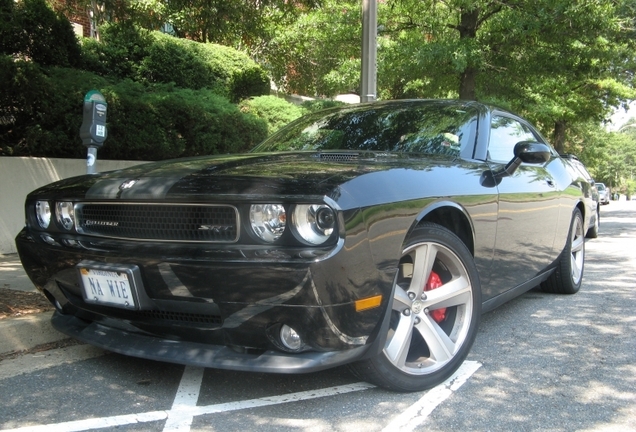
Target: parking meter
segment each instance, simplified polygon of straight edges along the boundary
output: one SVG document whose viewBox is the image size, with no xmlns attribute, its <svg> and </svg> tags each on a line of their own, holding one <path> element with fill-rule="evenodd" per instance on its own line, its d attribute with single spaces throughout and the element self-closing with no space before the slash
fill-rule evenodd
<svg viewBox="0 0 636 432">
<path fill-rule="evenodd" d="M 95 173 L 95 164 L 97 156 L 97 149 L 101 147 L 107 137 L 106 116 L 107 118 L 107 104 L 103 95 L 98 90 L 91 90 L 84 96 L 83 121 L 80 130 L 80 137 L 84 145 L 88 147 L 87 164 L 87 173 L 91 174 Z"/>
</svg>

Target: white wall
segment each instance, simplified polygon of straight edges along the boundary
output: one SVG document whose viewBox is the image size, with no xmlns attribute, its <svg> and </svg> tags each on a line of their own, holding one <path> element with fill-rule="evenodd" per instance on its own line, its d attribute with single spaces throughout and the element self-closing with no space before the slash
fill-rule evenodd
<svg viewBox="0 0 636 432">
<path fill-rule="evenodd" d="M 86 161 L 81 159 L 29 158 L 17 157 L 0 157 L 0 254 L 16 253 L 14 238 L 24 225 L 24 203 L 27 194 L 37 188 L 55 181 L 74 176 L 86 174 Z M 97 172 L 126 168 L 143 162 L 137 161 L 114 161 L 98 159 L 96 165 Z"/>
</svg>

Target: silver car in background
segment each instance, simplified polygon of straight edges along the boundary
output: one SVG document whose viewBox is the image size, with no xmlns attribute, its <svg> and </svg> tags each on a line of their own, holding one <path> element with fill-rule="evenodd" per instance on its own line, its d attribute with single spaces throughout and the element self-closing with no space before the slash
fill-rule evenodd
<svg viewBox="0 0 636 432">
<path fill-rule="evenodd" d="M 599 200 L 600 204 L 604 205 L 610 203 L 610 190 L 602 183 L 596 182 L 595 185 L 599 193 Z"/>
</svg>

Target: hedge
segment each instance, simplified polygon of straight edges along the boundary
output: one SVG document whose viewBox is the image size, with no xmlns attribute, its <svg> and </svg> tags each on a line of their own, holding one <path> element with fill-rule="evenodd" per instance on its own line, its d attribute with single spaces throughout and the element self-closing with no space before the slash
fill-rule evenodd
<svg viewBox="0 0 636 432">
<path fill-rule="evenodd" d="M 101 27 L 101 40 L 83 39 L 81 49 L 67 19 L 51 10 L 44 0 L 0 0 L 0 150 L 0 155 L 83 158 L 87 152 L 79 137 L 83 99 L 88 90 L 99 89 L 108 101 L 108 138 L 98 157 L 139 160 L 158 160 L 175 157 L 246 151 L 277 129 L 306 111 L 275 97 L 263 96 L 269 93 L 269 80 L 264 69 L 244 54 L 229 47 L 180 39 L 158 32 L 145 31 L 123 23 Z M 232 104 L 251 97 L 238 107 Z"/>
<path fill-rule="evenodd" d="M 249 113 L 261 118 L 267 122 L 268 132 L 270 134 L 278 130 L 283 126 L 301 116 L 307 112 L 306 110 L 285 100 L 275 96 L 260 96 L 242 101 L 239 105 L 240 110 L 245 113 Z"/>
<path fill-rule="evenodd" d="M 98 89 L 105 95 L 108 105 L 108 138 L 98 154 L 100 158 L 112 159 L 155 160 L 178 157 L 247 151 L 267 136 L 266 122 L 250 114 L 242 113 L 235 104 L 207 89 L 191 90 L 164 84 L 146 85 L 131 80 L 115 81 L 89 72 L 66 68 L 41 68 L 32 63 L 14 60 L 7 55 L 0 58 L 0 86 L 3 90 L 0 100 L 0 155 L 82 158 L 87 152 L 78 135 L 82 119 L 83 96 L 91 89 Z"/>
<path fill-rule="evenodd" d="M 174 37 L 157 31 L 151 32 L 124 24 L 114 24 L 101 27 L 102 42 L 98 42 L 92 39 L 84 39 L 83 47 L 84 68 L 101 75 L 113 75 L 119 78 L 126 78 L 145 83 L 173 83 L 178 87 L 194 89 L 208 88 L 221 95 L 235 102 L 248 97 L 269 94 L 270 82 L 265 70 L 243 53 L 232 48 L 209 43 L 201 43 Z"/>
</svg>

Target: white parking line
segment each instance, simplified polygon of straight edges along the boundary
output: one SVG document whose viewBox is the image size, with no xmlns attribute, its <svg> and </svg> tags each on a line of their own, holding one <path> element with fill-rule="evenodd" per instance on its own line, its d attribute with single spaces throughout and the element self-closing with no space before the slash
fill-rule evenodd
<svg viewBox="0 0 636 432">
<path fill-rule="evenodd" d="M 91 419 L 45 425 L 31 426 L 9 430 L 8 432 L 75 432 L 156 421 L 167 420 L 163 431 L 189 432 L 193 418 L 202 415 L 227 412 L 307 400 L 367 390 L 376 387 L 370 384 L 362 382 L 339 386 L 275 396 L 204 406 L 196 406 L 203 374 L 203 368 L 186 368 L 171 410 L 150 412 Z M 423 422 L 434 409 L 462 385 L 482 364 L 468 360 L 448 380 L 424 394 L 422 398 L 395 419 L 383 430 L 388 431 L 400 429 L 400 431 L 411 430 Z"/>
<path fill-rule="evenodd" d="M 74 432 L 162 420 L 172 416 L 187 417 L 193 417 L 206 414 L 220 413 L 267 406 L 331 396 L 375 388 L 370 384 L 361 382 L 352 384 L 270 397 L 205 406 L 178 406 L 175 411 L 155 411 L 143 413 L 91 419 L 45 425 L 30 426 L 8 430 L 7 432 Z M 181 429 L 181 431 L 189 430 L 189 426 L 187 429 Z"/>
<path fill-rule="evenodd" d="M 168 417 L 163 430 L 164 432 L 189 431 L 193 420 L 193 415 L 189 413 L 189 409 L 196 407 L 199 395 L 204 372 L 204 368 L 196 367 L 186 366 L 174 401 L 171 409 L 168 413 Z"/>
<path fill-rule="evenodd" d="M 402 413 L 383 429 L 383 432 L 396 431 L 405 432 L 412 431 L 418 426 L 422 424 L 434 409 L 461 387 L 474 372 L 481 367 L 480 363 L 472 361 L 465 361 L 455 373 L 443 383 L 430 390 L 421 398 Z"/>
</svg>

